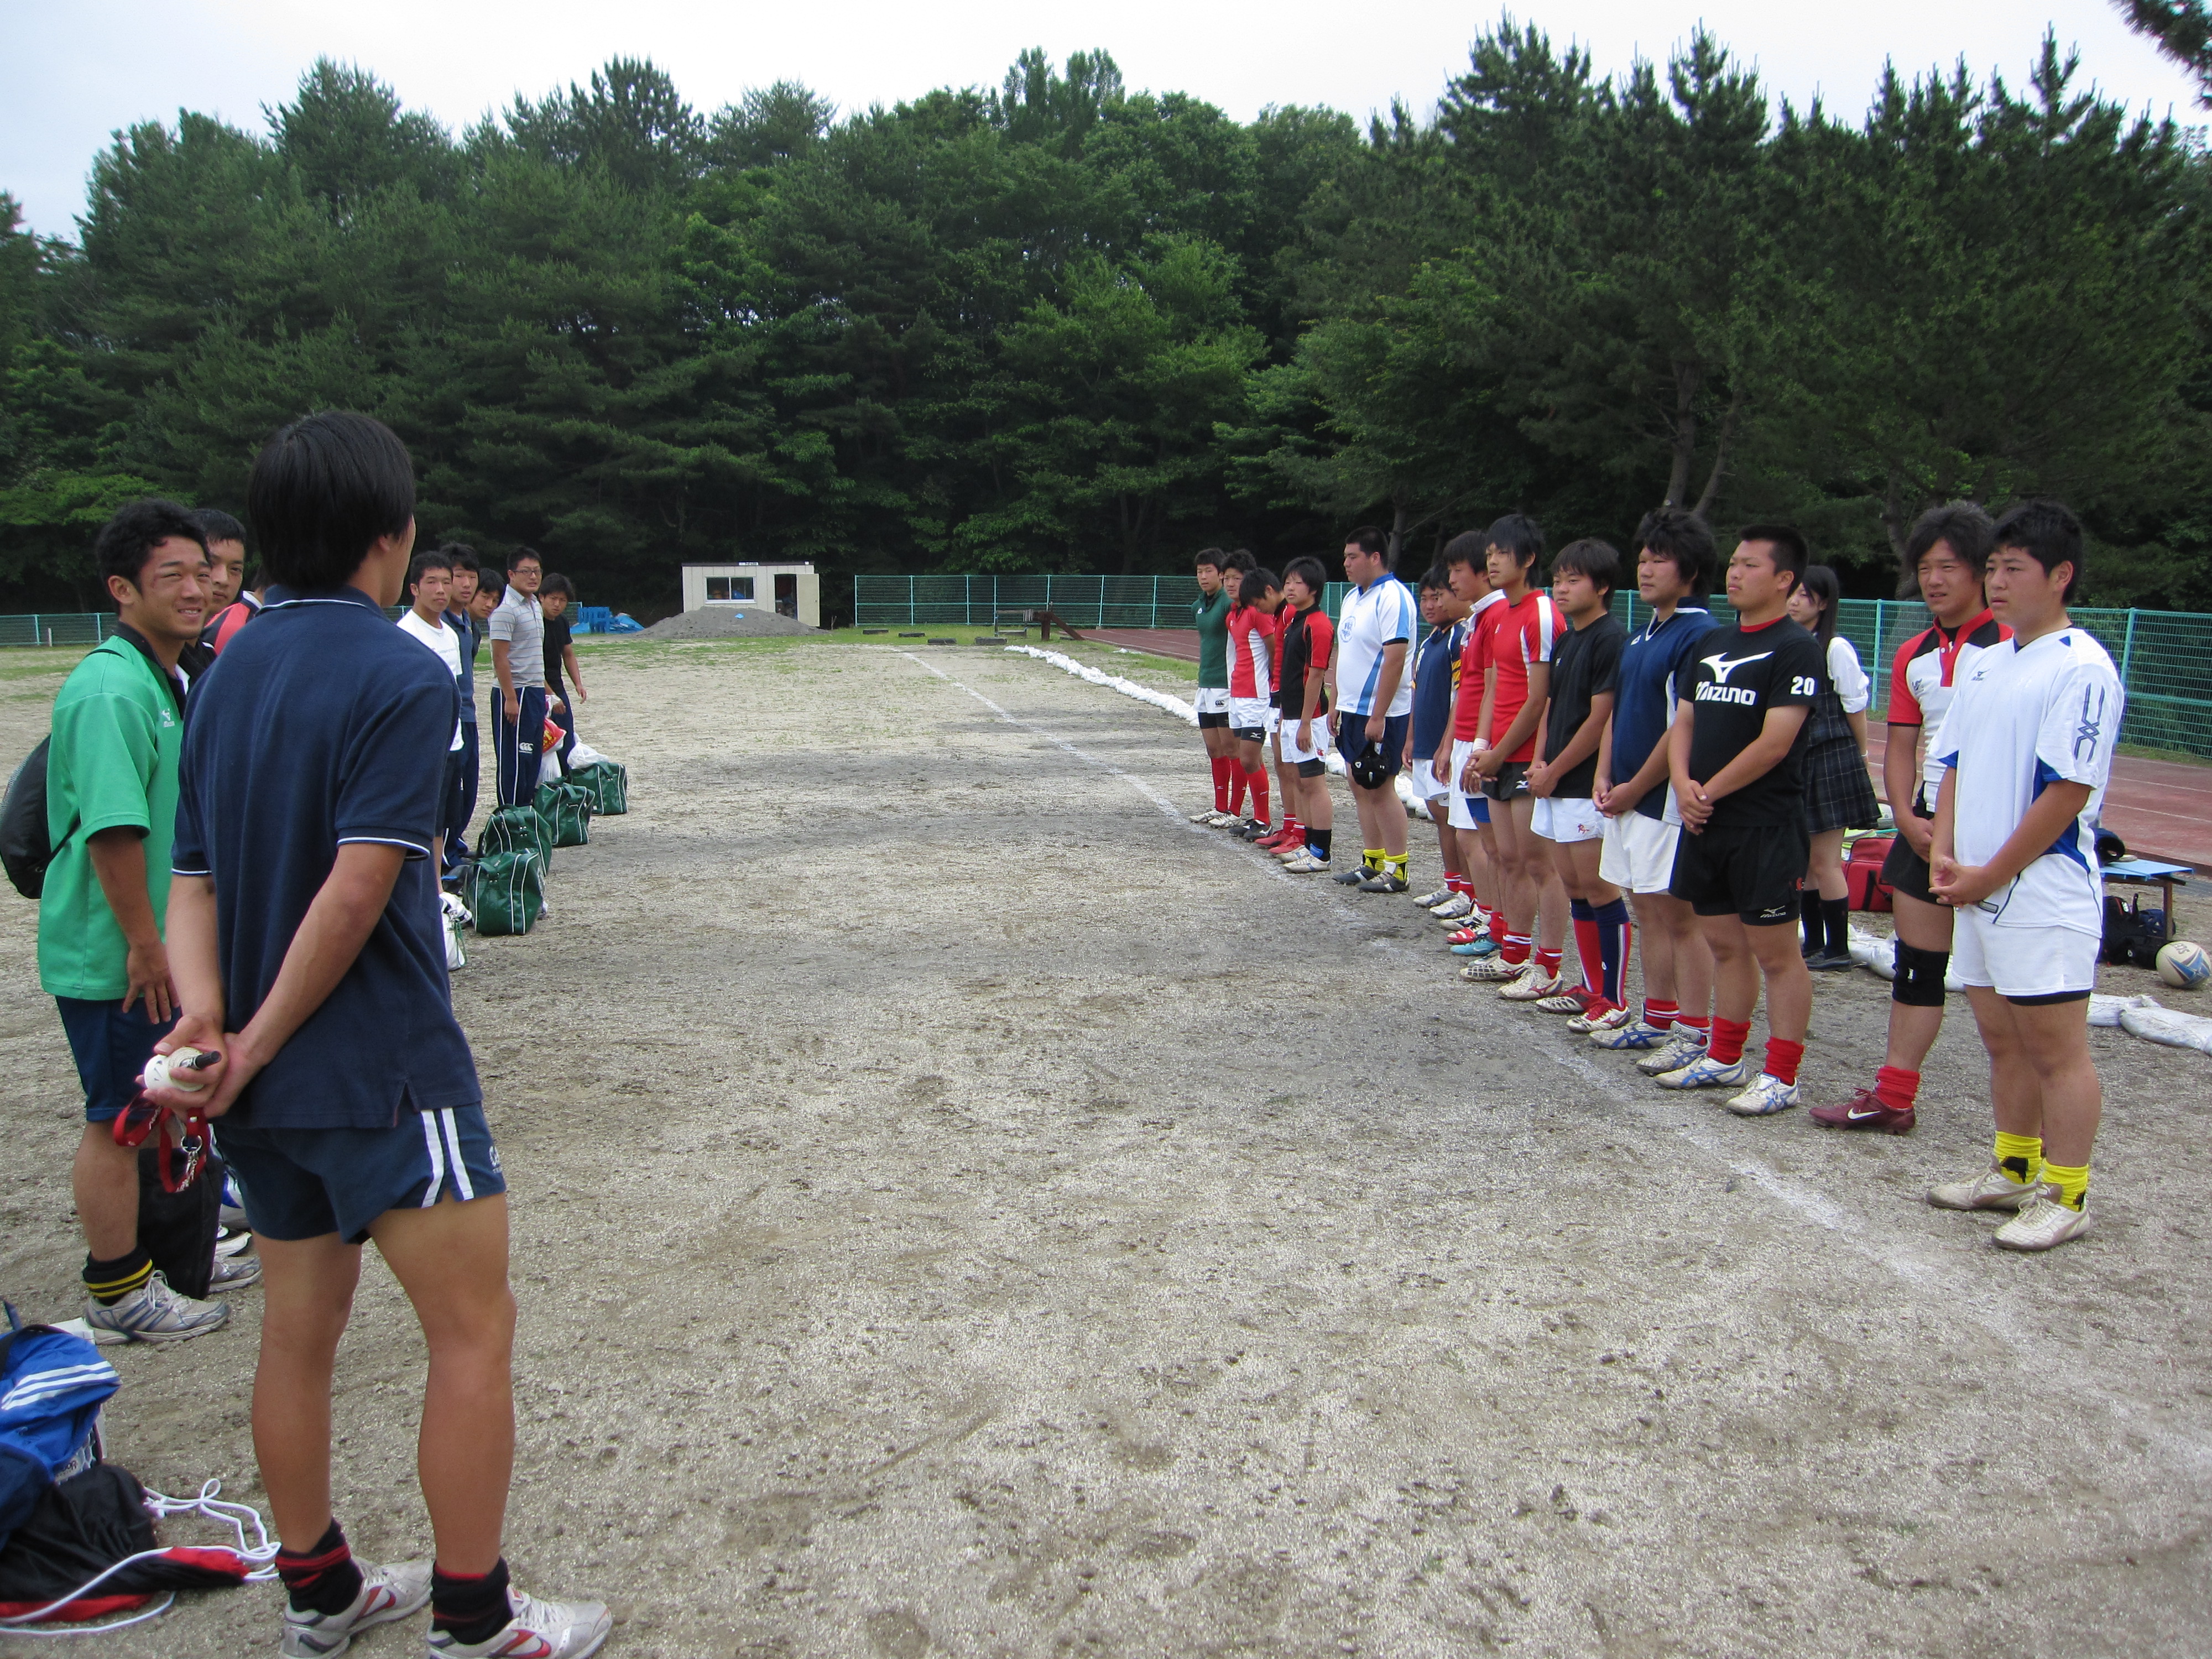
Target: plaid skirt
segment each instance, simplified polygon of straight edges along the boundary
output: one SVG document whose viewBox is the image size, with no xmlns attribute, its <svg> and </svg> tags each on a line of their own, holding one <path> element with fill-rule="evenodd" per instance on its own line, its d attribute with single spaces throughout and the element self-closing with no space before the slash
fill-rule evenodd
<svg viewBox="0 0 2212 1659">
<path fill-rule="evenodd" d="M 1803 763 L 1808 829 L 1812 835 L 1840 829 L 1870 829 L 1879 824 L 1881 811 L 1866 761 L 1854 739 L 1820 744 L 1807 750 Z"/>
</svg>

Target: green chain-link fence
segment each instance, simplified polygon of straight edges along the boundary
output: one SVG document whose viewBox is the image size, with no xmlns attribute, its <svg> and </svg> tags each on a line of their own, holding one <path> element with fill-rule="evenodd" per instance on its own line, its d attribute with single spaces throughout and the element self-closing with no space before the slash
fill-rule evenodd
<svg viewBox="0 0 2212 1659">
<path fill-rule="evenodd" d="M 856 624 L 868 627 L 993 626 L 1032 611 L 1048 611 L 1074 628 L 1179 629 L 1193 627 L 1192 607 L 1200 596 L 1195 580 L 1189 576 L 981 575 L 855 577 Z M 2102 642 L 2119 668 L 2127 695 L 2124 740 L 2130 744 L 2212 758 L 2212 615 L 2124 610 L 2075 609 L 2072 618 Z M 1874 683 L 1876 709 L 1887 705 L 1890 660 L 1904 641 L 1929 624 L 1929 612 L 1917 601 L 1844 600 L 1839 606 L 1838 631 L 1851 641 Z M 1614 613 L 1631 630 L 1642 625 L 1650 611 L 1631 592 L 1615 596 Z M 1330 583 L 1322 602 L 1334 615 L 1347 585 Z M 1734 612 L 1717 597 L 1709 606 L 1722 621 L 1733 621 Z M 21 643 L 6 630 L 21 618 L 0 618 L 0 643 Z"/>
</svg>

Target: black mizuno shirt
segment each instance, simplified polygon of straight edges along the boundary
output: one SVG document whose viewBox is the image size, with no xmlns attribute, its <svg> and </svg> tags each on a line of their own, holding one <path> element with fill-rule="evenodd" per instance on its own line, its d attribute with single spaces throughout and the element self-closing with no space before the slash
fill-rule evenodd
<svg viewBox="0 0 2212 1659">
<path fill-rule="evenodd" d="M 1785 617 L 1755 629 L 1717 628 L 1699 639 L 1677 674 L 1675 695 L 1693 705 L 1692 739 L 1688 769 L 1692 780 L 1701 783 L 1711 779 L 1759 738 L 1771 709 L 1810 706 L 1826 684 L 1826 666 L 1820 642 L 1811 633 Z M 1808 743 L 1802 725 L 1790 750 L 1770 771 L 1717 802 L 1711 823 L 1717 826 L 1776 826 L 1801 822 L 1805 812 L 1802 759 Z"/>
<path fill-rule="evenodd" d="M 1588 719 L 1595 696 L 1617 692 L 1620 665 L 1626 641 L 1626 631 L 1608 611 L 1587 625 L 1565 633 L 1555 643 L 1553 653 L 1544 753 L 1548 758 L 1562 752 Z M 1556 780 L 1552 794 L 1557 799 L 1588 799 L 1593 796 L 1598 755 L 1595 749 L 1583 761 Z"/>
</svg>

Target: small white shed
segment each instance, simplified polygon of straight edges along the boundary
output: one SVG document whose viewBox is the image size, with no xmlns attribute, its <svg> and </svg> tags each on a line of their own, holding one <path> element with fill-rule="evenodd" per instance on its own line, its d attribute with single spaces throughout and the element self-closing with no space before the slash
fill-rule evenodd
<svg viewBox="0 0 2212 1659">
<path fill-rule="evenodd" d="M 820 580 L 811 562 L 781 564 L 738 562 L 724 564 L 686 564 L 682 567 L 683 608 L 686 612 L 708 607 L 759 608 L 819 628 L 820 624 Z"/>
</svg>

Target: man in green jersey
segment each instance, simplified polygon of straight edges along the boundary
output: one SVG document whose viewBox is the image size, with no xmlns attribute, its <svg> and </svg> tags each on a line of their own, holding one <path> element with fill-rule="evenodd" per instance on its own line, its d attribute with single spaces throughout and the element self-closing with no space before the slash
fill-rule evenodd
<svg viewBox="0 0 2212 1659">
<path fill-rule="evenodd" d="M 42 988 L 53 996 L 84 1088 L 86 1126 L 73 1164 L 73 1196 L 88 1243 L 86 1320 L 97 1334 L 154 1342 L 187 1339 L 223 1325 L 228 1307 L 182 1296 L 167 1286 L 137 1237 L 139 1178 L 137 1151 L 114 1142 L 112 1121 L 137 1097 L 138 1074 L 175 1018 L 176 999 L 163 933 L 176 813 L 185 694 L 177 664 L 206 622 L 212 577 L 203 529 L 185 507 L 155 499 L 125 506 L 98 533 L 94 563 L 120 612 L 115 632 L 72 671 L 54 702 L 47 775 L 48 830 L 53 852 L 40 893 L 37 957 Z M 218 1261 L 218 1282 L 229 1289 L 259 1277 L 257 1263 Z"/>
<path fill-rule="evenodd" d="M 1201 594 L 1194 609 L 1200 647 L 1198 691 L 1194 701 L 1198 723 L 1210 763 L 1214 796 L 1212 807 L 1191 815 L 1193 823 L 1215 823 L 1231 821 L 1231 787 L 1237 775 L 1236 743 L 1229 727 L 1228 617 L 1232 601 L 1224 582 L 1224 556 L 1218 548 L 1206 548 L 1195 556 L 1195 574 Z"/>
</svg>

